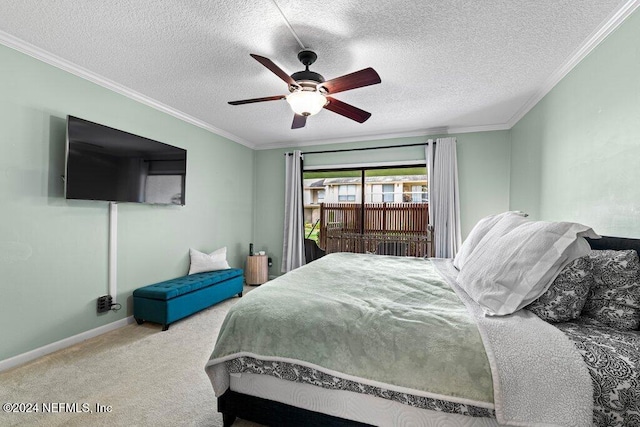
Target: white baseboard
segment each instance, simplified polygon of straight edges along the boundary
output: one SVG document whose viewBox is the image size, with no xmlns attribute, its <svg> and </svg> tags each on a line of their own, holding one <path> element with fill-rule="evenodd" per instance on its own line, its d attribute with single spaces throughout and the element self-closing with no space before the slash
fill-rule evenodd
<svg viewBox="0 0 640 427">
<path fill-rule="evenodd" d="M 133 316 L 128 317 L 99 327 L 98 327 L 44 346 L 35 349 L 25 353 L 0 361 L 0 372 L 13 368 L 43 356 L 68 347 L 86 340 L 135 322 Z"/>
</svg>

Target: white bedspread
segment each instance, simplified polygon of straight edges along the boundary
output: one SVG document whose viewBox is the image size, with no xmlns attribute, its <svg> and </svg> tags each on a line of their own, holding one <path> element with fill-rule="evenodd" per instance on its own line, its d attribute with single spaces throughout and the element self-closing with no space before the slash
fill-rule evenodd
<svg viewBox="0 0 640 427">
<path fill-rule="evenodd" d="M 453 266 L 451 260 L 435 259 L 434 264 L 441 274 L 458 294 L 476 320 L 482 337 L 492 370 L 494 386 L 494 398 L 496 418 L 500 424 L 515 426 L 567 426 L 584 427 L 592 424 L 593 410 L 593 394 L 591 378 L 583 359 L 571 341 L 559 330 L 526 310 L 521 310 L 511 315 L 502 317 L 485 317 L 481 308 L 457 285 L 456 278 L 458 272 Z"/>
</svg>

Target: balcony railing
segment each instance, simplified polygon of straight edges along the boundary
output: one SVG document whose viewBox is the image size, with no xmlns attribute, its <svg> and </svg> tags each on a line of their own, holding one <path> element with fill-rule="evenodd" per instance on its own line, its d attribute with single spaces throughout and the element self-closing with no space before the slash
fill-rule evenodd
<svg viewBox="0 0 640 427">
<path fill-rule="evenodd" d="M 345 203 L 322 203 L 320 207 L 320 223 L 319 246 L 328 253 L 337 252 L 352 252 L 363 253 L 368 252 L 380 254 L 410 256 L 432 256 L 432 243 L 431 234 L 428 230 L 428 203 L 369 203 L 363 204 Z"/>
</svg>

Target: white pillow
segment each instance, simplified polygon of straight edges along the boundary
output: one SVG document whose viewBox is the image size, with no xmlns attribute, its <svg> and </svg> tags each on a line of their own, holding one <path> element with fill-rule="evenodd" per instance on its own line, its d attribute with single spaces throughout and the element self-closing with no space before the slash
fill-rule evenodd
<svg viewBox="0 0 640 427">
<path fill-rule="evenodd" d="M 190 249 L 190 266 L 189 275 L 197 273 L 220 270 L 229 269 L 230 267 L 226 259 L 226 254 L 227 248 L 223 247 L 209 254 L 203 253 L 193 249 Z"/>
<path fill-rule="evenodd" d="M 461 246 L 460 250 L 456 255 L 452 264 L 459 270 L 462 268 L 473 251 L 488 232 L 504 217 L 516 215 L 519 217 L 525 217 L 524 213 L 517 211 L 508 211 L 503 213 L 487 216 L 478 221 Z"/>
<path fill-rule="evenodd" d="M 510 314 L 529 304 L 543 294 L 563 268 L 574 259 L 589 253 L 589 245 L 583 237 L 599 238 L 590 227 L 576 223 L 560 222 L 525 221 L 512 227 L 518 221 L 506 216 L 491 229 L 469 257 L 458 277 L 458 283 L 483 309 L 486 315 L 505 315 Z"/>
</svg>

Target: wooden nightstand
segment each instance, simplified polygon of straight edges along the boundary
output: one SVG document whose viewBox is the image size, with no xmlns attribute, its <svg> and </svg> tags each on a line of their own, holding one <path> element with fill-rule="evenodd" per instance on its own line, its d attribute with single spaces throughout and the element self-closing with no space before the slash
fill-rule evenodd
<svg viewBox="0 0 640 427">
<path fill-rule="evenodd" d="M 255 255 L 253 256 L 248 256 L 247 259 L 245 273 L 245 280 L 248 285 L 259 285 L 264 283 L 268 281 L 268 259 L 267 255 Z"/>
</svg>

